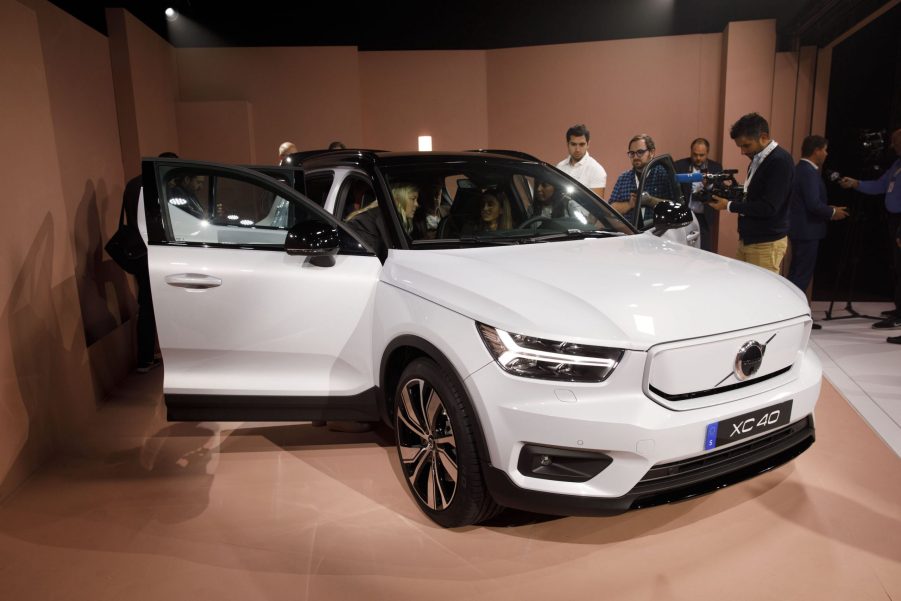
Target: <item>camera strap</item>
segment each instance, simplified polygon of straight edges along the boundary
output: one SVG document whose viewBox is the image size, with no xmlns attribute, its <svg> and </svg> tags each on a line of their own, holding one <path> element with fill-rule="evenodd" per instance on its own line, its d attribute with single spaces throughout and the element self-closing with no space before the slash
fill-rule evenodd
<svg viewBox="0 0 901 601">
<path fill-rule="evenodd" d="M 748 173 L 748 176 L 743 186 L 745 193 L 747 193 L 750 183 L 759 166 L 778 145 L 776 141 L 772 140 L 762 151 L 753 157 Z"/>
</svg>

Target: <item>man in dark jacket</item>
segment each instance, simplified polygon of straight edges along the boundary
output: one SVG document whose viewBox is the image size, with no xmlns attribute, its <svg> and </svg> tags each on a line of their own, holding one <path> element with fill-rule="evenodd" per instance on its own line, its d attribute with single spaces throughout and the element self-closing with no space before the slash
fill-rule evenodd
<svg viewBox="0 0 901 601">
<path fill-rule="evenodd" d="M 731 201 L 715 196 L 710 205 L 713 209 L 729 211 L 738 215 L 739 246 L 736 255 L 737 259 L 762 267 L 778 274 L 787 249 L 788 211 L 794 168 L 792 156 L 770 138 L 768 122 L 759 114 L 751 113 L 742 117 L 731 126 L 730 135 L 744 155 L 752 160 L 744 186 L 745 196 L 743 201 Z"/>
<path fill-rule="evenodd" d="M 805 138 L 802 144 L 802 158 L 796 165 L 790 207 L 790 222 L 789 237 L 791 244 L 792 256 L 788 279 L 805 293 L 812 278 L 816 262 L 819 241 L 826 236 L 827 224 L 830 220 L 840 220 L 848 216 L 846 207 L 832 206 L 828 204 L 825 184 L 820 174 L 820 170 L 826 159 L 828 142 L 823 136 L 811 135 Z"/>
<path fill-rule="evenodd" d="M 700 226 L 701 240 L 701 249 L 713 252 L 713 243 L 711 237 L 710 225 L 716 217 L 716 212 L 705 204 L 693 197 L 704 186 L 703 182 L 681 184 L 683 197 L 689 204 L 690 209 L 694 212 Z M 710 145 L 709 141 L 702 137 L 694 140 L 690 147 L 690 156 L 679 160 L 674 163 L 675 171 L 679 173 L 722 173 L 722 165 L 708 158 Z"/>
</svg>

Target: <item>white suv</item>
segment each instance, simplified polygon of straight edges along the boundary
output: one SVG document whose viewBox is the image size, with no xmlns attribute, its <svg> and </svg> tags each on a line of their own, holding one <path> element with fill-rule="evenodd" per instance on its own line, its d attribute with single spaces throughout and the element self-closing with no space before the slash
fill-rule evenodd
<svg viewBox="0 0 901 601">
<path fill-rule="evenodd" d="M 145 159 L 143 177 L 150 278 L 159 338 L 165 364 L 164 395 L 171 420 L 382 420 L 395 429 L 400 464 L 415 502 L 436 523 L 450 527 L 481 522 L 507 507 L 564 515 L 601 515 L 696 495 L 773 468 L 803 452 L 814 440 L 814 408 L 819 392 L 822 369 L 807 344 L 811 323 L 807 301 L 788 281 L 761 269 L 664 239 L 665 232 L 690 223 L 668 156 L 648 166 L 666 170 L 666 185 L 641 192 L 634 227 L 587 190 L 548 165 L 521 155 L 481 153 L 393 153 L 338 151 L 303 158 L 282 184 L 278 172 L 174 159 Z M 306 175 L 306 191 L 329 210 L 298 192 Z"/>
</svg>

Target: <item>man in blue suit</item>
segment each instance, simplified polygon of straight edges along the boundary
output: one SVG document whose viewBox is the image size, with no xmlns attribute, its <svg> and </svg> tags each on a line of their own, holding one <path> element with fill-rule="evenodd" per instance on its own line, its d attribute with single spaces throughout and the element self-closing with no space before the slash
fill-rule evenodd
<svg viewBox="0 0 901 601">
<path fill-rule="evenodd" d="M 826 159 L 828 143 L 824 137 L 817 135 L 809 135 L 802 141 L 802 157 L 795 169 L 790 206 L 789 223 L 789 236 L 792 256 L 788 279 L 805 293 L 813 275 L 820 240 L 826 236 L 828 221 L 843 219 L 848 216 L 846 207 L 832 206 L 828 204 L 825 184 L 820 174 L 820 170 Z"/>
</svg>

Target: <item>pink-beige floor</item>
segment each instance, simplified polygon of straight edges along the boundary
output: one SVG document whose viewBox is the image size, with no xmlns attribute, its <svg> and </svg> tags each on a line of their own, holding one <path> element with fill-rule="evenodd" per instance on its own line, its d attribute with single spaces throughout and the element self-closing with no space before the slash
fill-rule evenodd
<svg viewBox="0 0 901 601">
<path fill-rule="evenodd" d="M 826 381 L 817 411 L 817 444 L 794 462 L 765 475 L 697 499 L 608 518 L 554 518 L 516 514 L 485 526 L 446 531 L 432 524 L 413 505 L 395 465 L 395 451 L 384 433 L 340 434 L 306 424 L 166 424 L 160 405 L 161 372 L 131 376 L 100 411 L 81 445 L 49 462 L 0 506 L 0 600 L 174 600 L 231 599 L 547 600 L 566 599 L 643 600 L 874 600 L 901 599 L 901 461 Z"/>
</svg>

